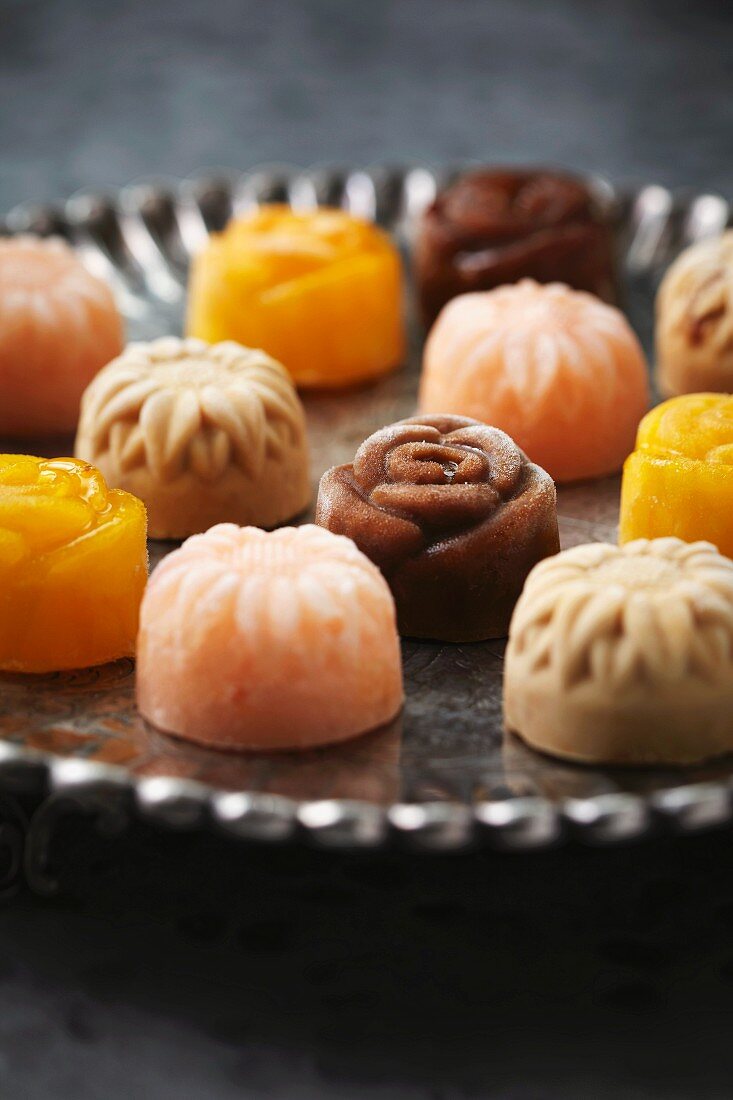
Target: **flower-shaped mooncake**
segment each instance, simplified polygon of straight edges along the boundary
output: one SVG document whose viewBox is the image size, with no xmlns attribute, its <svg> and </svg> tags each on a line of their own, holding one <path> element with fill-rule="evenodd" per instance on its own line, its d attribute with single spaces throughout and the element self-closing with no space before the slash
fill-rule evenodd
<svg viewBox="0 0 733 1100">
<path fill-rule="evenodd" d="M 236 749 L 305 748 L 342 740 L 384 725 L 396 716 L 402 704 L 401 662 L 393 599 L 381 574 L 351 542 L 311 525 L 270 532 L 224 524 L 192 538 L 164 559 L 153 574 L 142 605 L 138 653 L 137 693 L 140 712 L 158 728 L 213 747 Z"/>
<path fill-rule="evenodd" d="M 398 366 L 404 358 L 402 276 L 399 252 L 386 234 L 377 227 L 343 211 L 325 208 L 299 213 L 284 205 L 267 205 L 230 223 L 222 233 L 213 234 L 203 251 L 195 257 L 190 280 L 187 333 L 212 342 L 232 339 L 252 347 L 260 347 L 284 364 L 299 387 L 343 387 L 368 380 Z"/>
<path fill-rule="evenodd" d="M 559 284 L 541 285 L 527 278 L 518 284 L 455 298 L 444 308 L 426 343 L 419 406 L 426 413 L 451 413 L 478 418 L 507 432 L 528 455 L 560 482 L 597 477 L 617 471 L 633 446 L 635 431 L 649 401 L 645 360 L 640 344 L 621 312 L 591 296 Z"/>
<path fill-rule="evenodd" d="M 463 417 L 433 416 L 408 419 L 376 432 L 361 445 L 352 464 L 335 467 L 325 473 L 320 485 L 315 522 L 336 533 L 347 535 L 384 573 L 395 597 L 401 634 L 451 641 L 472 641 L 505 636 L 514 605 L 529 571 L 539 560 L 559 550 L 555 487 L 546 472 L 530 462 L 505 433 Z"/>
<path fill-rule="evenodd" d="M 122 322 L 109 287 L 88 272 L 70 247 L 60 239 L 46 240 L 25 235 L 0 241 L 0 435 L 18 436 L 62 434 L 75 431 L 83 390 L 98 370 L 120 352 L 123 342 Z"/>
<path fill-rule="evenodd" d="M 621 498 L 620 541 L 625 542 L 642 537 L 676 536 L 687 541 L 702 539 L 713 542 L 723 554 L 733 557 L 733 396 L 717 394 L 690 394 L 671 399 L 649 412 L 640 425 L 635 450 L 625 462 Z"/>
<path fill-rule="evenodd" d="M 656 326 L 657 378 L 661 392 L 670 395 L 708 391 L 733 392 L 733 229 L 719 236 L 707 238 L 687 248 L 670 267 L 661 284 L 656 301 Z"/>
<path fill-rule="evenodd" d="M 42 672 L 91 666 L 134 654 L 140 602 L 147 578 L 146 522 L 144 505 L 128 493 L 108 490 L 102 475 L 91 466 L 73 459 L 44 459 L 21 455 L 0 455 L 0 669 L 28 672 Z"/>
<path fill-rule="evenodd" d="M 286 370 L 267 355 L 230 342 L 212 346 L 193 339 L 162 338 L 149 344 L 132 344 L 97 377 L 84 395 L 75 454 L 98 465 L 111 485 L 131 491 L 145 502 L 149 516 L 149 534 L 156 538 L 183 538 L 225 521 L 271 528 L 292 518 L 304 510 L 311 499 L 304 411 Z"/>
<path fill-rule="evenodd" d="M 513 617 L 506 656 L 504 691 L 506 726 L 536 748 L 574 760 L 612 764 L 691 763 L 733 751 L 733 563 L 707 542 L 686 543 L 674 538 L 634 541 L 621 548 L 603 543 L 576 547 L 538 565 L 530 575 Z"/>
<path fill-rule="evenodd" d="M 485 290 L 531 277 L 542 283 L 559 281 L 611 301 L 615 296 L 613 238 L 610 223 L 592 187 L 581 179 L 568 174 L 538 169 L 482 169 L 467 172 L 442 191 L 421 218 L 415 249 L 415 273 L 425 322 L 430 325 L 446 302 L 463 293 Z"/>
</svg>

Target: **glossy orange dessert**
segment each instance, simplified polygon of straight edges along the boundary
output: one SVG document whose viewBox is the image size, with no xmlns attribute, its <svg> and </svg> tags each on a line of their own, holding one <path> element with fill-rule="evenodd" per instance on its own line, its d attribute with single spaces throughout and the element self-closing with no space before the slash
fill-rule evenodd
<svg viewBox="0 0 733 1100">
<path fill-rule="evenodd" d="M 0 455 L 0 669 L 35 673 L 92 666 L 134 654 L 140 602 L 147 578 L 146 516 L 142 503 L 130 494 L 109 490 L 96 468 L 73 459 L 45 459 L 22 455 Z"/>
<path fill-rule="evenodd" d="M 246 750 L 306 748 L 344 740 L 384 725 L 396 716 L 402 704 L 401 658 L 392 596 L 378 569 L 349 540 L 311 525 L 266 533 L 256 528 L 222 524 L 190 539 L 163 560 L 153 574 L 142 604 L 138 648 L 137 699 L 142 716 L 160 729 L 212 747 Z"/>
<path fill-rule="evenodd" d="M 676 536 L 689 542 L 704 539 L 714 544 L 724 554 L 733 557 L 733 396 L 709 393 L 684 395 L 671 399 L 650 411 L 640 424 L 635 450 L 625 462 L 622 486 L 620 526 L 620 541 L 625 542 L 642 537 Z"/>
<path fill-rule="evenodd" d="M 636 428 L 649 403 L 646 366 L 641 346 L 621 312 L 590 295 L 558 284 L 541 285 L 529 279 L 490 291 L 463 295 L 446 304 L 432 330 L 425 348 L 419 405 L 424 413 L 450 413 L 481 420 L 506 432 L 528 456 L 559 482 L 598 477 L 615 472 L 633 447 Z"/>
<path fill-rule="evenodd" d="M 213 234 L 203 251 L 194 260 L 190 282 L 187 324 L 188 334 L 211 343 L 227 340 L 262 349 L 286 366 L 298 386 L 338 388 L 366 381 L 399 366 L 405 353 L 400 255 L 388 236 L 376 226 L 339 210 L 323 208 L 309 212 L 296 212 L 284 205 L 269 205 L 234 221 L 221 233 Z"/>
<path fill-rule="evenodd" d="M 75 430 L 81 396 L 92 377 L 123 348 L 123 325 L 109 287 L 87 271 L 70 247 L 61 240 L 21 236 L 0 240 L 0 435 L 17 437 L 66 433 Z"/>
</svg>

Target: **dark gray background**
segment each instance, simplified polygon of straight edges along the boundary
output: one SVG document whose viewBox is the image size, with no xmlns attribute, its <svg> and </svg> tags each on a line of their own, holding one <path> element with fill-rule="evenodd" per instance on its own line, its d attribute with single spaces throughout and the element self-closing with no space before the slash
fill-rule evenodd
<svg viewBox="0 0 733 1100">
<path fill-rule="evenodd" d="M 291 1100 L 377 1100 L 722 1098 L 730 1096 L 729 1016 L 733 1010 L 733 849 L 727 836 L 612 852 L 568 850 L 554 855 L 366 858 L 264 853 L 138 829 L 118 839 L 98 838 L 79 820 L 56 830 L 62 893 L 48 902 L 22 892 L 0 908 L 0 1098 L 7 1100 L 226 1100 L 237 1096 Z M 267 161 L 371 163 L 404 159 L 546 161 L 599 170 L 619 179 L 718 189 L 733 198 L 733 21 L 730 2 L 613 0 L 244 0 L 0 0 L 0 206 L 66 196 L 81 187 L 115 186 L 145 175 L 187 175 L 212 165 L 245 168 Z"/>
<path fill-rule="evenodd" d="M 67 195 L 82 186 L 117 185 L 147 174 L 186 175 L 211 166 L 246 168 L 264 162 L 289 162 L 486 159 L 557 162 L 601 171 L 620 178 L 733 190 L 733 22 L 728 0 L 363 0 L 2 0 L 0 75 L 0 206 Z"/>
</svg>

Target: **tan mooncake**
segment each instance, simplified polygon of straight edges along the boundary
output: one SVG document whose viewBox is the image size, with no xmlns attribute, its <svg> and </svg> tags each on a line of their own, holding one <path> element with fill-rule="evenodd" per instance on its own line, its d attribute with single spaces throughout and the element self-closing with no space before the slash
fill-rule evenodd
<svg viewBox="0 0 733 1100">
<path fill-rule="evenodd" d="M 264 353 L 230 342 L 213 345 L 194 339 L 182 340 L 170 337 L 145 344 L 132 344 L 97 376 L 84 394 L 75 455 L 98 466 L 110 486 L 132 492 L 146 503 L 151 538 L 184 538 L 224 521 L 271 529 L 297 516 L 307 507 L 310 497 L 308 452 L 303 408 L 285 368 Z"/>
<path fill-rule="evenodd" d="M 606 543 L 575 547 L 537 565 L 530 575 L 513 615 L 506 657 L 504 693 L 505 725 L 535 748 L 574 761 L 625 765 L 690 764 L 733 751 L 733 562 L 706 542 L 687 543 L 675 538 L 633 541 L 620 548 Z"/>
</svg>

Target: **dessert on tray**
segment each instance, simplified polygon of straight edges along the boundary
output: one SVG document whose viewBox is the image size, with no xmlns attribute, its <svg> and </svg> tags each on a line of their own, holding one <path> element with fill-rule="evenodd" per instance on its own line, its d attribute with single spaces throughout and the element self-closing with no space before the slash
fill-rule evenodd
<svg viewBox="0 0 733 1100">
<path fill-rule="evenodd" d="M 377 227 L 340 210 L 324 208 L 299 213 L 286 206 L 272 204 L 231 222 L 222 233 L 213 234 L 203 251 L 195 257 L 190 281 L 187 324 L 188 334 L 212 342 L 231 340 L 262 349 L 283 363 L 300 387 L 339 388 L 367 381 L 400 365 L 405 355 L 401 261 L 394 243 Z"/>
<path fill-rule="evenodd" d="M 16 437 L 65 434 L 75 430 L 83 390 L 98 370 L 121 351 L 123 340 L 122 322 L 109 287 L 89 273 L 70 247 L 63 240 L 20 236 L 0 240 L 0 435 Z"/>
<path fill-rule="evenodd" d="M 642 537 L 676 536 L 687 541 L 706 540 L 714 543 L 723 554 L 733 557 L 733 396 L 709 393 L 678 396 L 663 403 L 648 413 L 640 425 L 635 450 L 625 462 L 622 486 L 620 525 L 620 540 L 625 542 Z"/>
<path fill-rule="evenodd" d="M 559 482 L 598 477 L 618 471 L 633 446 L 637 426 L 649 403 L 646 366 L 641 346 L 622 313 L 592 296 L 560 284 L 541 285 L 529 279 L 488 292 L 462 295 L 447 304 L 429 335 L 425 348 L 420 393 L 420 408 L 424 414 L 448 413 L 477 418 L 507 432 L 529 456 Z"/>
<path fill-rule="evenodd" d="M 541 559 L 559 550 L 555 489 L 549 474 L 531 462 L 505 433 L 464 417 L 433 415 L 405 420 L 376 432 L 361 445 L 352 464 L 334 467 L 322 476 L 315 521 L 335 533 L 346 535 L 383 571 L 395 598 L 400 632 L 405 635 L 451 641 L 473 641 L 504 636 L 515 603 L 530 569 Z"/>
<path fill-rule="evenodd" d="M 348 540 L 311 525 L 272 532 L 223 524 L 190 539 L 166 557 L 153 573 L 142 605 L 138 652 L 137 698 L 142 715 L 161 730 L 213 747 L 235 749 L 307 748 L 347 739 L 390 722 L 402 705 L 401 659 L 392 596 L 377 568 Z"/>
<path fill-rule="evenodd" d="M 25 672 L 43 672 L 87 667 L 134 654 L 140 601 L 147 577 L 146 521 L 144 505 L 130 494 L 109 490 L 97 469 L 73 459 L 48 460 L 24 455 L 0 455 L 0 669 Z"/>
<path fill-rule="evenodd" d="M 530 575 L 512 620 L 506 656 L 504 690 L 506 726 L 537 749 L 578 761 L 611 764 L 690 764 L 733 751 L 733 563 L 708 543 L 664 538 L 634 541 L 621 548 L 603 543 L 576 547 L 540 564 Z"/>
<path fill-rule="evenodd" d="M 668 396 L 702 391 L 733 392 L 733 229 L 722 235 L 704 239 L 687 248 L 669 268 L 659 289 L 656 306 L 657 379 L 660 391 Z"/>
<path fill-rule="evenodd" d="M 441 191 L 422 217 L 415 246 L 414 267 L 424 322 L 430 325 L 447 301 L 463 293 L 487 290 L 528 277 L 543 283 L 559 281 L 611 301 L 615 300 L 614 251 L 612 227 L 593 187 L 571 174 L 539 169 L 501 169 L 483 168 L 467 172 Z"/>
<path fill-rule="evenodd" d="M 264 353 L 227 342 L 212 346 L 195 339 L 181 340 L 171 337 L 144 344 L 132 344 L 94 379 L 84 396 L 76 446 L 76 456 L 96 463 L 110 484 L 137 494 L 147 506 L 151 538 L 184 538 L 225 520 L 270 528 L 296 517 L 310 502 L 309 463 L 303 408 L 289 376 L 282 366 Z"/>
</svg>

